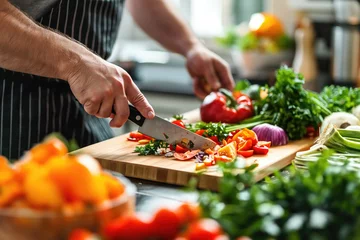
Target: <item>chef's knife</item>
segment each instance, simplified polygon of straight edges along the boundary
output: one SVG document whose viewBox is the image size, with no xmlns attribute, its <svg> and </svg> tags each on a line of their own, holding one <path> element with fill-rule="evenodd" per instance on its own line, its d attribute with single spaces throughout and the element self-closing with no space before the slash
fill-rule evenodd
<svg viewBox="0 0 360 240">
<path fill-rule="evenodd" d="M 185 147 L 189 149 L 199 149 L 204 150 L 208 148 L 214 148 L 217 144 L 215 142 L 207 138 L 203 137 L 177 125 L 173 124 L 170 122 L 157 116 L 152 119 L 147 119 L 141 115 L 141 113 L 133 106 L 129 104 L 130 114 L 128 119 L 130 120 L 139 126 L 138 131 L 156 139 L 165 141 L 169 144 L 178 144 Z"/>
</svg>

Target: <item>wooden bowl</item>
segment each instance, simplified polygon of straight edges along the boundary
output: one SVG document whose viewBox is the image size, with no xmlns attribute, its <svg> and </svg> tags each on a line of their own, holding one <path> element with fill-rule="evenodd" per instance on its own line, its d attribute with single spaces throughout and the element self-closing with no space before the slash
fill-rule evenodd
<svg viewBox="0 0 360 240">
<path fill-rule="evenodd" d="M 87 210 L 79 214 L 66 215 L 49 211 L 40 211 L 24 209 L 0 209 L 0 240 L 46 240 L 67 239 L 71 231 L 77 228 L 84 228 L 95 232 L 99 232 L 103 226 L 111 220 L 120 216 L 129 214 L 135 211 L 135 199 L 136 187 L 126 178 L 119 174 L 111 172 L 121 182 L 125 185 L 125 192 L 118 198 L 104 203 L 98 207 Z"/>
</svg>

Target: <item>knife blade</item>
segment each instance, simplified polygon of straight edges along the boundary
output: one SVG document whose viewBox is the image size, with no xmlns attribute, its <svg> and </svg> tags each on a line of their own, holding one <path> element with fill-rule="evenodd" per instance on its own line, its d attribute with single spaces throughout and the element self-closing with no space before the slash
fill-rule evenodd
<svg viewBox="0 0 360 240">
<path fill-rule="evenodd" d="M 156 139 L 165 141 L 170 145 L 174 144 L 178 144 L 185 147 L 189 149 L 197 149 L 204 150 L 208 148 L 213 148 L 217 145 L 215 142 L 207 138 L 201 136 L 190 131 L 186 129 L 176 125 L 156 115 L 153 119 L 147 119 L 141 115 L 141 113 L 133 106 L 129 104 L 130 114 L 128 118 L 130 120 L 140 127 L 139 128 L 138 131 Z"/>
</svg>

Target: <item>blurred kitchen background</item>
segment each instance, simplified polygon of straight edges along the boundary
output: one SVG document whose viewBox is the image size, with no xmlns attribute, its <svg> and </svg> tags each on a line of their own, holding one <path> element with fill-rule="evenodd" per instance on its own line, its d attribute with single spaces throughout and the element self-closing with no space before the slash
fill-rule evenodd
<svg viewBox="0 0 360 240">
<path fill-rule="evenodd" d="M 356 86 L 360 83 L 360 0 L 167 0 L 172 2 L 195 33 L 207 47 L 225 59 L 231 66 L 233 74 L 235 80 L 246 79 L 253 83 L 264 84 L 274 84 L 274 72 L 281 64 L 287 64 L 303 74 L 306 80 L 306 87 L 318 92 L 325 85 L 334 84 Z M 201 101 L 194 97 L 192 89 L 192 81 L 185 68 L 185 63 L 183 57 L 168 52 L 144 34 L 133 21 L 130 14 L 125 10 L 117 41 L 112 55 L 109 60 L 127 70 L 153 106 L 158 116 L 167 117 L 192 110 L 200 106 Z M 119 129 L 113 129 L 117 135 L 137 128 L 129 123 Z"/>
</svg>

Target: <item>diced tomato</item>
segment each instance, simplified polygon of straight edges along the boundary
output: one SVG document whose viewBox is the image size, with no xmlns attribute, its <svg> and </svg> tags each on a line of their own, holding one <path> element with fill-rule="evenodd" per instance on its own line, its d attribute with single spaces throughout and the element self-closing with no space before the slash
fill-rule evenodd
<svg viewBox="0 0 360 240">
<path fill-rule="evenodd" d="M 216 221 L 212 219 L 208 219 L 204 218 L 194 222 L 189 225 L 187 230 L 185 233 L 185 239 L 192 240 L 200 240 L 204 239 L 209 240 L 214 240 L 221 236 L 223 232 L 220 225 Z"/>
<path fill-rule="evenodd" d="M 246 158 L 249 157 L 250 157 L 254 154 L 254 150 L 247 150 L 243 151 L 238 151 L 237 153 Z"/>
<path fill-rule="evenodd" d="M 174 239 L 176 236 L 178 231 L 179 231 L 181 224 L 181 220 L 175 211 L 165 208 L 161 208 L 156 212 L 150 225 L 152 232 L 152 238 L 150 239 Z M 149 239 L 147 238 L 142 238 L 145 239 Z"/>
<path fill-rule="evenodd" d="M 269 149 L 267 146 L 259 146 L 257 145 L 253 147 L 254 152 L 255 154 L 266 155 L 268 153 Z"/>
<path fill-rule="evenodd" d="M 183 121 L 181 120 L 176 120 L 172 121 L 172 123 L 183 128 L 185 128 L 185 125 Z"/>
<path fill-rule="evenodd" d="M 271 141 L 257 141 L 259 142 L 255 145 L 260 146 L 265 146 L 269 148 L 271 147 Z"/>
<path fill-rule="evenodd" d="M 178 153 L 184 153 L 188 151 L 188 149 L 184 147 L 183 147 L 180 145 L 176 145 L 175 149 L 173 145 L 169 145 L 171 146 L 169 147 L 171 151 L 174 151 Z"/>
<path fill-rule="evenodd" d="M 210 139 L 216 143 L 216 144 L 220 145 L 220 142 L 217 136 L 209 136 L 211 137 L 207 137 Z"/>
<path fill-rule="evenodd" d="M 206 132 L 206 130 L 204 129 L 200 129 L 195 132 L 195 133 L 199 135 L 203 136 L 204 132 Z"/>
</svg>

